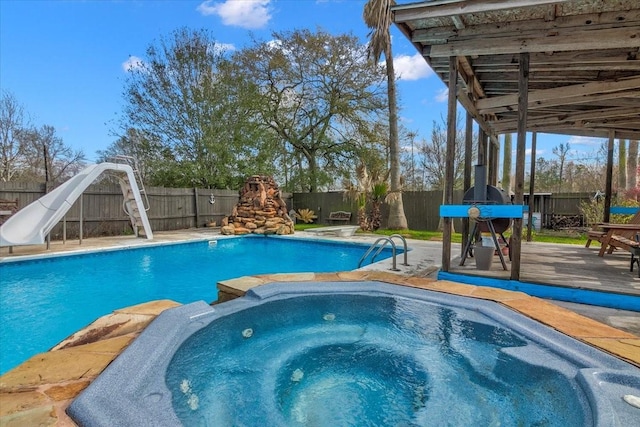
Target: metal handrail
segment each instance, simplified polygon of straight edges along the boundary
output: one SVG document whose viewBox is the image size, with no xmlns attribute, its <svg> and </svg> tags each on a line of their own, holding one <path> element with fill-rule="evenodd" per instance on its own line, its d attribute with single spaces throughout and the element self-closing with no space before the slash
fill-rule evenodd
<svg viewBox="0 0 640 427">
<path fill-rule="evenodd" d="M 109 158 L 109 160 L 115 163 L 122 163 L 127 164 L 132 167 L 140 195 L 144 195 L 143 201 L 143 208 L 145 211 L 149 211 L 150 207 L 148 196 L 141 177 L 138 165 L 137 159 L 132 156 L 120 155 L 116 155 Z"/>
<path fill-rule="evenodd" d="M 402 265 L 406 266 L 410 266 L 410 264 L 408 264 L 408 248 L 407 243 L 405 237 L 399 234 L 393 234 L 388 237 L 392 239 L 395 237 L 399 238 L 403 243 L 404 262 Z"/>
<path fill-rule="evenodd" d="M 399 238 L 402 240 L 403 244 L 404 258 L 404 263 L 401 265 L 408 266 L 409 266 L 407 257 L 408 249 L 407 245 L 406 240 L 404 237 L 399 234 L 394 234 L 387 237 L 392 240 L 395 237 Z M 386 244 L 385 242 L 372 257 L 372 262 L 374 262 L 376 257 L 382 252 Z"/>
<path fill-rule="evenodd" d="M 379 242 L 384 241 L 384 244 L 381 245 L 378 251 L 374 256 L 371 262 L 377 256 L 387 243 L 390 243 L 392 247 L 392 266 L 391 271 L 400 271 L 396 265 L 396 245 L 390 237 L 379 237 L 373 244 L 372 244 L 361 258 L 358 264 L 358 268 L 360 268 L 363 262 L 367 257 L 377 246 L 376 246 Z"/>
</svg>

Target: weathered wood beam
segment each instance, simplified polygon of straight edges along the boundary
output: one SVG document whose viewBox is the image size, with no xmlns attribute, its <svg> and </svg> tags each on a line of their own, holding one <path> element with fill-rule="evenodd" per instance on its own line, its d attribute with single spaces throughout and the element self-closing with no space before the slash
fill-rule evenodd
<svg viewBox="0 0 640 427">
<path fill-rule="evenodd" d="M 583 126 L 589 128 L 612 128 L 618 130 L 629 130 L 640 129 L 640 119 L 636 118 L 622 118 L 618 119 L 611 119 L 599 121 L 584 122 Z"/>
<path fill-rule="evenodd" d="M 592 120 L 598 120 L 600 121 L 611 118 L 618 118 L 629 117 L 637 121 L 640 114 L 638 108 L 621 107 L 623 108 L 607 108 L 584 112 L 579 112 L 560 114 L 556 111 L 539 117 L 533 117 L 529 114 L 528 121 L 528 126 L 563 125 L 572 124 L 576 122 L 586 122 Z M 494 130 L 501 133 L 513 129 L 517 126 L 517 117 L 506 120 L 499 120 L 492 123 Z"/>
<path fill-rule="evenodd" d="M 473 69 L 468 58 L 464 57 L 459 57 L 458 60 L 459 69 L 459 73 L 467 85 L 471 90 L 473 94 L 476 99 L 486 97 L 484 90 Z"/>
<path fill-rule="evenodd" d="M 540 127 L 534 126 L 528 126 L 529 131 L 542 133 L 567 135 L 591 137 L 603 138 L 607 138 L 610 129 L 602 128 L 581 128 L 557 125 L 559 126 L 544 126 Z M 640 139 L 640 131 L 632 130 L 622 130 L 616 129 L 616 137 L 623 139 Z M 515 129 L 514 130 L 510 130 L 500 133 L 512 133 L 516 131 Z"/>
<path fill-rule="evenodd" d="M 457 58 L 453 56 L 449 58 L 450 66 L 448 76 L 449 91 L 448 98 L 447 127 L 446 163 L 445 170 L 445 183 L 443 204 L 448 205 L 453 204 L 454 170 L 455 158 L 456 121 L 457 104 L 456 100 L 457 90 L 458 71 L 457 68 L 458 62 Z M 448 217 L 443 217 L 443 228 L 442 270 L 442 271 L 449 272 L 451 259 L 452 218 Z"/>
<path fill-rule="evenodd" d="M 534 108 L 546 102 L 551 103 L 556 102 L 560 105 L 574 103 L 564 101 L 568 98 L 577 98 L 590 96 L 596 94 L 610 94 L 623 91 L 630 91 L 633 93 L 640 91 L 640 77 L 616 81 L 609 81 L 595 82 L 577 85 L 565 86 L 560 88 L 548 89 L 533 91 L 528 95 L 529 103 L 528 108 Z M 518 104 L 518 95 L 514 94 L 498 97 L 489 98 L 478 100 L 477 105 L 478 110 L 482 115 L 486 112 L 492 112 L 496 109 L 515 110 Z"/>
<path fill-rule="evenodd" d="M 550 21 L 545 19 L 507 20 L 495 23 L 467 26 L 463 28 L 455 28 L 451 26 L 417 29 L 411 34 L 411 41 L 415 43 L 434 44 L 439 44 L 456 39 L 472 39 L 480 37 L 491 38 L 502 38 L 517 37 L 522 34 L 534 32 L 551 32 L 563 29 L 589 31 L 590 29 L 617 28 L 624 26 L 631 27 L 640 22 L 640 8 L 636 8 L 626 11 L 622 11 L 562 16 Z M 532 57 L 531 62 L 536 61 L 537 57 Z"/>
<path fill-rule="evenodd" d="M 394 14 L 394 22 L 405 22 L 422 19 L 445 17 L 474 13 L 496 12 L 497 11 L 539 6 L 547 4 L 553 4 L 565 2 L 569 0 L 527 0 L 491 1 L 475 1 L 471 0 L 451 2 L 450 0 L 437 0 L 426 3 L 417 3 L 393 6 L 391 9 Z"/>
<path fill-rule="evenodd" d="M 531 72 L 549 71 L 558 70 L 564 71 L 569 70 L 581 71 L 604 70 L 625 71 L 623 70 L 636 71 L 640 66 L 640 55 L 635 54 L 632 50 L 628 50 L 625 56 L 607 57 L 600 51 L 595 51 L 602 55 L 599 59 L 583 60 L 579 54 L 573 55 L 568 55 L 569 52 L 558 52 L 551 55 L 545 55 L 546 59 L 531 63 Z M 503 62 L 497 59 L 505 55 L 492 55 L 488 56 L 475 57 L 471 62 L 474 68 L 479 71 L 504 72 L 517 73 L 517 63 Z M 432 61 L 432 65 L 434 69 L 442 68 L 436 57 Z"/>
<path fill-rule="evenodd" d="M 463 190 L 465 191 L 471 188 L 472 161 L 473 147 L 473 118 L 469 111 L 466 112 L 465 131 L 465 153 L 464 160 L 463 183 Z M 469 235 L 470 229 L 469 218 L 462 218 L 462 235 L 461 256 L 464 256 L 464 250 L 470 237 Z"/>
<path fill-rule="evenodd" d="M 609 138 L 607 152 L 606 180 L 605 189 L 604 211 L 603 222 L 610 222 L 610 212 L 612 193 L 612 180 L 613 164 L 614 146 L 615 132 L 611 129 L 608 136 Z M 601 253 L 605 253 L 602 250 Z"/>
<path fill-rule="evenodd" d="M 624 78 L 632 78 L 640 75 L 640 63 L 638 63 L 638 69 L 620 72 L 620 70 L 610 70 L 605 67 L 600 68 L 596 70 L 587 70 L 586 67 L 580 69 L 569 66 L 563 67 L 559 64 L 553 68 L 547 67 L 547 70 L 540 69 L 536 70 L 534 75 L 534 70 L 530 70 L 532 81 L 538 84 L 546 83 L 551 84 L 556 83 L 556 86 L 566 85 L 570 82 L 575 81 L 575 84 L 586 83 L 594 81 L 620 80 Z M 498 70 L 487 70 L 474 68 L 475 73 L 480 81 L 497 82 L 517 82 L 517 74 L 516 70 L 505 72 Z"/>
<path fill-rule="evenodd" d="M 530 52 L 583 51 L 597 49 L 622 48 L 636 48 L 640 39 L 640 27 L 635 26 L 628 28 L 594 29 L 565 29 L 543 33 L 534 31 L 509 38 L 486 38 L 480 37 L 469 40 L 462 40 L 450 39 L 446 44 L 432 45 L 429 54 L 432 57 L 457 56 L 487 55 Z"/>
<path fill-rule="evenodd" d="M 537 132 L 533 132 L 532 137 L 531 152 L 530 159 L 531 157 L 530 168 L 530 178 L 529 193 L 528 206 L 527 237 L 527 241 L 531 243 L 532 237 L 532 220 L 534 208 L 535 196 L 535 172 L 537 136 Z"/>
<path fill-rule="evenodd" d="M 465 27 L 465 25 L 463 19 L 459 16 L 455 15 L 457 16 L 452 16 L 451 19 L 454 25 L 457 29 L 464 29 Z"/>
<path fill-rule="evenodd" d="M 555 52 L 551 54 L 545 53 L 530 53 L 530 62 L 531 70 L 538 66 L 546 64 L 574 64 L 576 63 L 602 65 L 608 63 L 616 64 L 633 63 L 640 63 L 640 55 L 638 55 L 638 49 L 627 49 L 596 50 L 584 52 Z M 474 58 L 473 63 L 474 67 L 478 68 L 487 67 L 497 67 L 508 66 L 517 67 L 518 54 L 502 54 L 504 55 L 481 56 Z M 434 59 L 434 63 L 437 63 L 438 59 Z"/>
<path fill-rule="evenodd" d="M 529 108 L 531 111 L 539 108 L 547 108 L 556 106 L 561 107 L 573 104 L 585 104 L 590 103 L 595 104 L 603 100 L 614 99 L 620 99 L 621 97 L 634 96 L 640 96 L 640 88 L 639 90 L 630 92 L 609 92 L 601 93 L 570 96 L 565 97 L 564 99 L 560 98 L 546 99 L 530 103 Z M 481 114 L 498 114 L 501 112 L 511 111 L 511 107 L 506 107 L 504 108 L 481 110 Z M 517 106 L 513 108 L 517 111 Z"/>
<path fill-rule="evenodd" d="M 492 133 L 492 127 L 485 119 L 477 110 L 475 105 L 469 94 L 465 91 L 459 89 L 457 98 L 460 103 L 465 109 L 466 111 L 470 113 L 473 118 L 483 130 L 487 133 Z"/>
<path fill-rule="evenodd" d="M 515 179 L 514 192 L 514 203 L 519 205 L 523 204 L 524 196 L 524 175 L 526 147 L 527 117 L 528 110 L 527 106 L 529 103 L 528 99 L 529 59 L 529 53 L 521 53 L 519 60 L 520 77 L 519 82 L 518 117 Z M 522 218 L 513 220 L 513 233 L 511 237 L 511 258 L 512 262 L 511 277 L 512 280 L 520 280 L 522 232 Z"/>
</svg>

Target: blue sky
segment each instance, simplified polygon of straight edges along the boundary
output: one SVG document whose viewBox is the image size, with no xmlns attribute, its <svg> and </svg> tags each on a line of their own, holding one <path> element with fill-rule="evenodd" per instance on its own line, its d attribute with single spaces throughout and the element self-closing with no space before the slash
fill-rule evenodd
<svg viewBox="0 0 640 427">
<path fill-rule="evenodd" d="M 13 94 L 37 126 L 52 125 L 65 143 L 76 149 L 82 149 L 89 160 L 94 160 L 96 151 L 104 149 L 116 139 L 110 132 L 123 105 L 122 94 L 127 65 L 132 58 L 144 59 L 145 50 L 154 41 L 180 27 L 211 30 L 217 41 L 238 49 L 248 45 L 252 34 L 262 40 L 269 40 L 272 31 L 321 28 L 335 34 L 351 32 L 365 42 L 368 31 L 362 20 L 363 0 L 180 0 L 170 1 L 148 0 L 48 0 L 0 0 L 0 88 Z M 400 79 L 401 120 L 406 128 L 418 134 L 418 139 L 429 139 L 433 120 L 439 121 L 446 113 L 446 88 L 403 35 L 393 26 L 392 31 L 395 67 Z M 593 152 L 602 141 L 576 137 L 538 135 L 538 155 L 552 158 L 551 149 L 561 143 L 570 142 L 575 155 Z"/>
</svg>

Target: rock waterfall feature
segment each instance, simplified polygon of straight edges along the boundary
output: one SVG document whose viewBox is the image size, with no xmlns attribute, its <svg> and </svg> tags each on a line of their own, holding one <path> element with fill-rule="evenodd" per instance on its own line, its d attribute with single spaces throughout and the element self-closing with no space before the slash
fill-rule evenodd
<svg viewBox="0 0 640 427">
<path fill-rule="evenodd" d="M 221 233 L 226 235 L 259 234 L 269 234 L 286 235 L 294 233 L 294 223 L 289 215 L 285 201 L 281 197 L 280 190 L 272 177 L 255 175 L 250 177 L 240 191 L 240 199 L 229 217 L 225 217 L 222 221 Z"/>
</svg>

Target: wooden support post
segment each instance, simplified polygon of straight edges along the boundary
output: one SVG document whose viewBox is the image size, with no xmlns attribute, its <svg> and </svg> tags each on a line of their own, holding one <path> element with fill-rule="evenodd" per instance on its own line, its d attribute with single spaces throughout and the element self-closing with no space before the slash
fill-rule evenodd
<svg viewBox="0 0 640 427">
<path fill-rule="evenodd" d="M 466 192 L 471 186 L 472 163 L 473 143 L 473 119 L 470 113 L 466 112 L 465 140 L 465 148 L 464 169 L 463 188 Z M 470 232 L 469 218 L 467 217 L 462 218 L 462 239 L 461 252 L 465 248 L 469 239 L 469 230 Z M 463 251 L 461 255 L 464 255 Z"/>
<path fill-rule="evenodd" d="M 199 209 L 198 196 L 198 192 L 197 188 L 194 187 L 193 191 L 194 195 L 194 202 L 195 222 L 195 227 L 198 228 L 200 223 Z"/>
<path fill-rule="evenodd" d="M 497 138 L 492 134 L 488 139 L 488 177 L 487 184 L 494 186 L 498 185 L 497 184 L 498 178 L 498 167 L 499 163 L 498 159 L 499 153 L 499 145 L 497 142 Z"/>
<path fill-rule="evenodd" d="M 514 203 L 522 205 L 524 198 L 524 171 L 526 148 L 526 139 L 528 104 L 528 94 L 529 64 L 530 60 L 529 53 L 521 53 L 519 56 L 519 73 L 518 86 L 519 90 L 518 101 L 518 122 L 515 185 L 515 198 Z M 511 257 L 512 262 L 511 275 L 511 280 L 519 280 L 520 278 L 522 231 L 522 217 L 513 220 L 513 232 L 511 238 Z"/>
<path fill-rule="evenodd" d="M 531 233 L 532 227 L 534 203 L 535 179 L 535 164 L 536 154 L 537 132 L 533 132 L 532 136 L 531 157 L 530 174 L 529 197 L 528 208 L 529 206 L 528 215 L 527 240 L 529 243 L 532 239 Z"/>
<path fill-rule="evenodd" d="M 477 164 L 479 165 L 487 165 L 487 135 L 482 128 L 479 128 L 478 137 L 478 141 Z"/>
<path fill-rule="evenodd" d="M 456 98 L 457 90 L 457 59 L 454 55 L 449 58 L 449 89 L 448 102 L 447 125 L 447 137 L 446 160 L 445 177 L 444 200 L 444 204 L 448 205 L 453 203 L 453 189 L 455 150 L 456 126 L 456 118 L 457 102 Z M 452 230 L 452 217 L 443 217 L 443 242 L 442 265 L 442 271 L 448 272 L 450 268 Z"/>
<path fill-rule="evenodd" d="M 615 133 L 612 129 L 609 132 L 609 137 L 607 153 L 606 180 L 605 188 L 604 211 L 603 222 L 610 222 L 610 211 L 612 195 L 612 179 L 613 167 L 614 145 Z"/>
<path fill-rule="evenodd" d="M 79 200 L 79 245 L 82 245 L 83 239 L 83 204 L 84 206 L 83 199 L 84 193 L 80 195 Z"/>
</svg>

